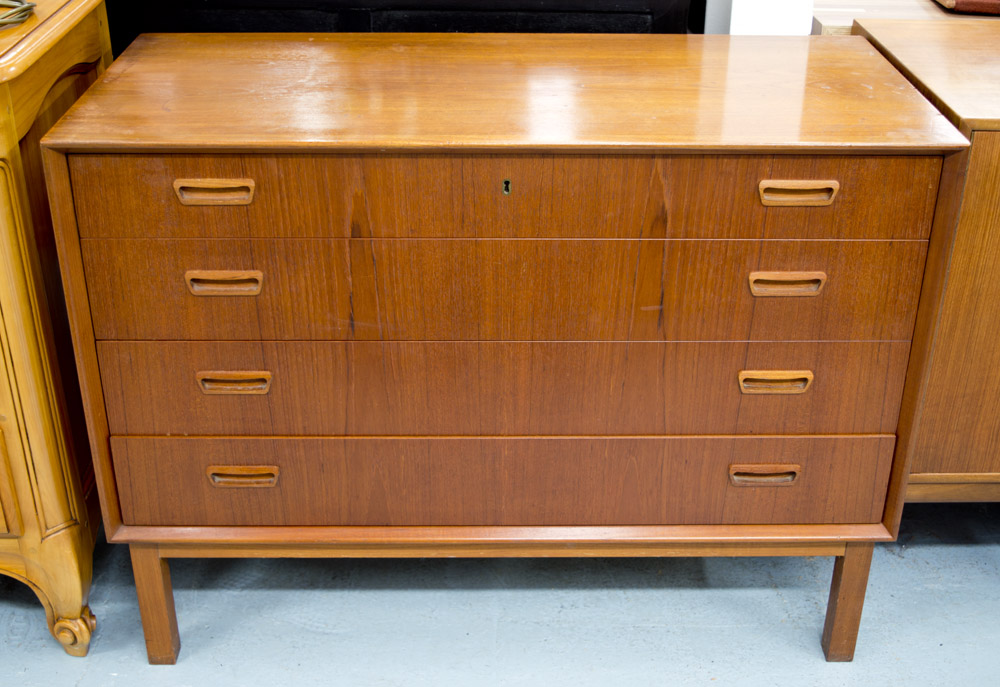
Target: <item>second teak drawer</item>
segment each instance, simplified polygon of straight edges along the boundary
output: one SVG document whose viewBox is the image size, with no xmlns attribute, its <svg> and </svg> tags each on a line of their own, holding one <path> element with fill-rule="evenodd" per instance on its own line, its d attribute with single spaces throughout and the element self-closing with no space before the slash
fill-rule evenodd
<svg viewBox="0 0 1000 687">
<path fill-rule="evenodd" d="M 96 339 L 111 340 L 150 339 L 171 340 L 672 340 L 677 341 L 910 340 L 926 249 L 926 241 L 569 240 L 415 239 L 128 240 L 84 239 L 82 249 Z"/>
</svg>

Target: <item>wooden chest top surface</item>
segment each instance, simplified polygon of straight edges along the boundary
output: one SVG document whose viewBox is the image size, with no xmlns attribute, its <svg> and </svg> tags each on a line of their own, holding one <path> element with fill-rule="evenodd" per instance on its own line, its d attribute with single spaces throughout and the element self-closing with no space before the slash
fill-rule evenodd
<svg viewBox="0 0 1000 687">
<path fill-rule="evenodd" d="M 46 138 L 46 146 L 66 151 L 249 150 L 267 151 L 462 150 L 600 151 L 610 149 L 648 151 L 928 152 L 961 149 L 968 142 L 861 37 L 744 37 L 712 36 L 461 34 L 178 34 L 141 36 Z"/>
<path fill-rule="evenodd" d="M 860 20 L 855 30 L 871 40 L 905 73 L 920 90 L 946 113 L 955 124 L 969 130 L 1000 130 L 1000 21 L 986 21 L 971 18 L 962 20 L 934 21 Z"/>
</svg>

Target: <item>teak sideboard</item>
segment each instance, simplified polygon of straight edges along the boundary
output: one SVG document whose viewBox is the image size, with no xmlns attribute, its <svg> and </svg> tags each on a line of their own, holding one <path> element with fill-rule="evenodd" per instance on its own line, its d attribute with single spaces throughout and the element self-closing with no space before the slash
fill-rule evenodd
<svg viewBox="0 0 1000 687">
<path fill-rule="evenodd" d="M 21 25 L 0 30 L 0 100 L 3 110 L 0 149 L 0 573 L 26 583 L 40 599 L 51 633 L 70 655 L 85 656 L 96 621 L 88 606 L 92 572 L 92 553 L 101 520 L 76 377 L 73 350 L 66 321 L 39 146 L 40 138 L 112 61 L 104 3 L 98 0 L 37 0 L 33 15 Z"/>
<path fill-rule="evenodd" d="M 863 21 L 854 29 L 865 36 L 972 141 L 963 182 L 955 196 L 960 200 L 958 225 L 947 256 L 948 267 L 939 322 L 933 333 L 928 385 L 919 408 L 907 501 L 1000 501 L 1000 284 L 995 276 L 1000 268 L 1000 21 L 965 18 L 945 22 Z"/>
<path fill-rule="evenodd" d="M 954 219 L 937 205 L 968 142 L 861 38 L 773 38 L 509 35 L 326 35 L 148 35 L 139 39 L 42 142 L 62 269 L 109 540 L 130 545 L 150 662 L 174 662 L 179 645 L 167 560 L 203 556 L 580 556 L 827 555 L 837 557 L 822 644 L 830 661 L 852 658 L 874 542 L 896 536 L 907 467 L 894 447 L 906 444 L 925 354 L 910 338 L 937 315 L 940 243 L 948 240 Z"/>
</svg>

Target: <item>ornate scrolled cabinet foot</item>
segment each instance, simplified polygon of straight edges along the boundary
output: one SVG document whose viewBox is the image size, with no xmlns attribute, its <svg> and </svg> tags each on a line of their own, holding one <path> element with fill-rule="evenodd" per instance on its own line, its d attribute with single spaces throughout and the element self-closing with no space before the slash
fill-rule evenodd
<svg viewBox="0 0 1000 687">
<path fill-rule="evenodd" d="M 74 656 L 84 656 L 88 653 L 91 636 L 96 627 L 96 619 L 88 607 L 84 605 L 80 617 L 74 618 L 59 618 L 52 626 L 52 633 L 63 646 L 67 653 Z"/>
<path fill-rule="evenodd" d="M 96 0 L 38 0 L 34 16 L 21 26 L 0 31 L 0 98 L 4 114 L 0 131 L 0 407 L 0 572 L 30 585 L 44 607 L 51 633 L 72 656 L 86 655 L 96 623 L 88 605 L 93 548 L 99 521 L 95 490 L 60 288 L 39 148 L 40 138 L 111 62 L 104 3 Z"/>
</svg>

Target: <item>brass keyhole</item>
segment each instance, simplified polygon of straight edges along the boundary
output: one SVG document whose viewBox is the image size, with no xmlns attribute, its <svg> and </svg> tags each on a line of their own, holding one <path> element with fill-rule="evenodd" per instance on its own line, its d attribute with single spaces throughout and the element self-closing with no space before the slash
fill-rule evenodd
<svg viewBox="0 0 1000 687">
<path fill-rule="evenodd" d="M 508 178 L 503 181 L 503 194 L 508 196 L 511 192 L 511 182 Z"/>
</svg>

